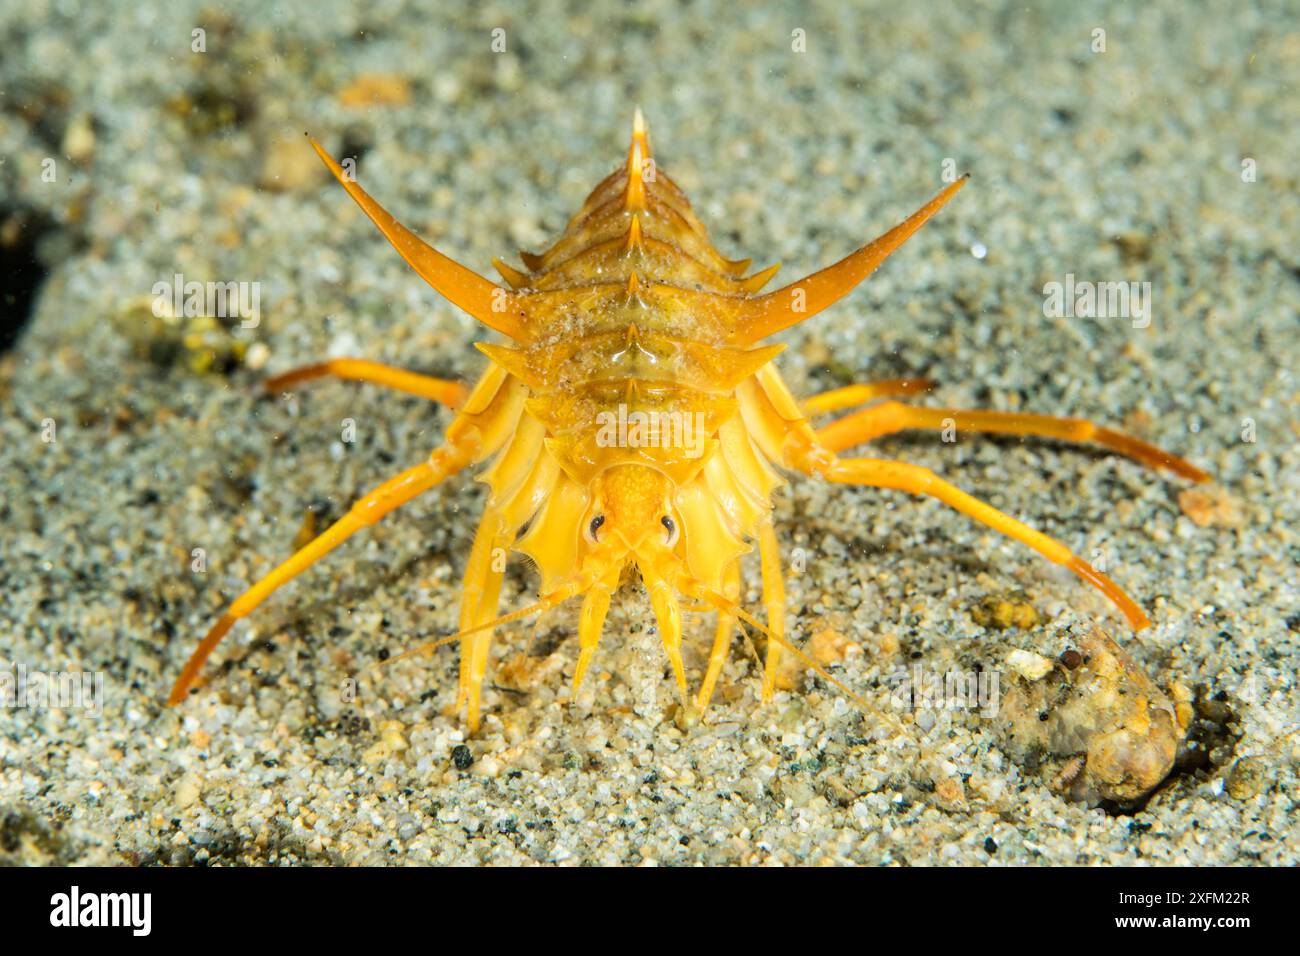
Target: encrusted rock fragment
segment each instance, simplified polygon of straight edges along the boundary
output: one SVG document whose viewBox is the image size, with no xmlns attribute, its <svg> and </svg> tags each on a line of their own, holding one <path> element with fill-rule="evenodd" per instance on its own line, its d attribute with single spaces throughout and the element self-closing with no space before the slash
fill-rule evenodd
<svg viewBox="0 0 1300 956">
<path fill-rule="evenodd" d="M 1177 718 L 1174 702 L 1139 670 L 1130 656 L 1103 631 L 1095 629 L 1073 639 L 1072 669 L 1062 664 L 1041 673 L 1041 668 L 1013 667 L 1002 693 L 1000 720 L 1009 741 L 1008 750 L 1018 761 L 1044 766 L 1053 787 L 1072 799 L 1091 802 L 1112 801 L 1132 804 L 1155 788 L 1171 771 L 1178 746 L 1186 728 Z"/>
</svg>

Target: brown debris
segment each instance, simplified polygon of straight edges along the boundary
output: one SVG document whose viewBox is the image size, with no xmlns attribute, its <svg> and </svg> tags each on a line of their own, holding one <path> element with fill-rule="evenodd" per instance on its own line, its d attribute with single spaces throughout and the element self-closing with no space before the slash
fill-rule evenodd
<svg viewBox="0 0 1300 956">
<path fill-rule="evenodd" d="M 1072 642 L 1080 660 L 1074 670 L 1057 666 L 1036 681 L 1010 677 L 1010 686 L 1003 688 L 1001 712 L 1012 756 L 1029 765 L 1041 765 L 1051 773 L 1051 786 L 1071 798 L 1092 803 L 1103 801 L 1135 802 L 1156 787 L 1171 771 L 1182 734 L 1172 700 L 1139 670 L 1128 654 L 1099 628 Z"/>
<path fill-rule="evenodd" d="M 1244 521 L 1239 501 L 1218 485 L 1204 485 L 1185 489 L 1177 496 L 1181 510 L 1199 527 L 1239 527 Z"/>
<path fill-rule="evenodd" d="M 806 654 L 823 667 L 840 662 L 849 654 L 861 650 L 854 642 L 833 627 L 827 626 L 818 630 L 811 636 L 803 649 Z M 804 659 L 788 651 L 783 651 L 778 665 L 775 687 L 780 690 L 794 690 L 799 687 L 801 675 L 812 670 Z"/>
<path fill-rule="evenodd" d="M 1239 801 L 1249 800 L 1261 792 L 1265 779 L 1266 765 L 1263 760 L 1253 757 L 1244 757 L 1235 762 L 1225 784 L 1225 788 L 1230 797 Z"/>
<path fill-rule="evenodd" d="M 935 780 L 935 795 L 940 806 L 946 810 L 959 810 L 966 808 L 966 796 L 964 788 L 961 782 L 957 777 L 941 776 Z"/>
<path fill-rule="evenodd" d="M 121 301 L 113 315 L 113 320 L 130 340 L 137 355 L 163 368 L 183 367 L 195 374 L 227 374 L 242 366 L 249 342 L 229 320 L 200 315 L 191 317 L 175 316 L 169 303 L 163 302 L 163 315 L 156 316 L 153 296 L 137 296 Z"/>
<path fill-rule="evenodd" d="M 257 184 L 263 189 L 279 192 L 302 191 L 310 189 L 323 180 L 326 170 L 315 155 L 302 135 L 286 133 L 275 138 L 266 148 Z"/>
<path fill-rule="evenodd" d="M 411 91 L 409 81 L 400 75 L 390 74 L 367 73 L 358 76 L 350 83 L 339 91 L 336 98 L 340 104 L 347 107 L 392 106 L 406 105 L 410 100 Z"/>
<path fill-rule="evenodd" d="M 998 630 L 1005 630 L 1009 628 L 1029 629 L 1038 625 L 1042 621 L 1039 612 L 1028 601 L 1023 593 L 1016 592 L 1004 595 L 988 596 L 972 607 L 970 613 L 973 621 L 981 626 Z"/>
<path fill-rule="evenodd" d="M 521 653 L 512 656 L 504 660 L 496 667 L 495 674 L 496 683 L 507 688 L 524 691 L 533 689 L 550 682 L 562 672 L 564 665 L 564 656 L 557 653 L 542 657 Z"/>
<path fill-rule="evenodd" d="M 96 148 L 96 136 L 93 119 L 89 114 L 83 113 L 75 117 L 69 124 L 64 133 L 61 147 L 64 154 L 75 164 L 85 165 L 93 159 Z"/>
<path fill-rule="evenodd" d="M 825 628 L 812 635 L 806 652 L 821 665 L 829 665 L 842 660 L 848 652 L 852 642 L 842 634 L 832 628 Z"/>
<path fill-rule="evenodd" d="M 294 539 L 293 545 L 294 551 L 301 550 L 317 536 L 317 515 L 315 509 L 308 509 L 304 515 L 302 523 Z"/>
</svg>

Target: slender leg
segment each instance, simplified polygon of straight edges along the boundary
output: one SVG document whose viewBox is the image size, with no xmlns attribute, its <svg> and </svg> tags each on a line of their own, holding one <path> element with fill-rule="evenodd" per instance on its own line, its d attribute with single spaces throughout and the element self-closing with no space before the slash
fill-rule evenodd
<svg viewBox="0 0 1300 956">
<path fill-rule="evenodd" d="M 515 541 L 519 529 L 536 508 L 538 496 L 553 480 L 559 465 L 548 468 L 549 457 L 537 458 L 545 432 L 540 423 L 525 414 L 518 419 L 508 440 L 509 444 L 480 478 L 491 488 L 465 569 L 459 626 L 460 668 L 456 710 L 465 704 L 470 732 L 477 730 L 479 722 L 481 690 L 489 664 L 494 627 L 489 626 L 497 616 L 508 551 Z"/>
<path fill-rule="evenodd" d="M 738 618 L 719 610 L 714 642 L 710 654 L 705 674 L 696 701 L 701 714 L 706 711 L 711 701 L 718 677 L 727 657 L 734 635 Z M 733 604 L 738 603 L 740 590 L 740 562 L 737 558 L 731 562 L 724 575 L 722 594 Z"/>
<path fill-rule="evenodd" d="M 483 513 L 466 566 L 459 622 L 459 629 L 464 631 L 492 620 L 497 616 L 504 569 L 497 561 L 502 550 L 510 546 L 513 536 L 505 526 L 499 510 L 489 504 Z M 463 703 L 467 708 L 467 724 L 471 733 L 477 730 L 480 722 L 481 689 L 488 665 L 493 631 L 486 629 L 462 636 L 460 640 L 460 658 L 457 711 Z"/>
<path fill-rule="evenodd" d="M 771 372 L 766 380 L 757 376 L 763 395 L 756 390 L 741 393 L 742 409 L 747 407 L 753 427 L 768 435 L 768 445 L 780 444 L 782 464 L 808 474 L 816 474 L 835 482 L 897 489 L 937 498 L 957 510 L 1029 546 L 1053 562 L 1067 567 L 1107 596 L 1121 611 L 1135 630 L 1141 630 L 1150 624 L 1140 607 L 1103 573 L 1093 568 L 1063 545 L 944 481 L 927 469 L 901 462 L 866 458 L 838 459 L 832 446 L 824 445 L 818 435 L 807 428 L 806 421 L 786 418 L 767 396 L 774 394 L 785 404 L 789 391 L 775 374 Z M 854 438 L 842 433 L 840 447 L 853 443 Z M 852 414 L 845 419 L 867 420 Z"/>
<path fill-rule="evenodd" d="M 207 657 L 236 622 L 250 613 L 276 590 L 328 553 L 358 530 L 374 524 L 385 515 L 466 466 L 473 458 L 476 446 L 472 444 L 458 445 L 449 443 L 433 451 L 428 460 L 399 474 L 357 501 L 347 513 L 324 532 L 257 582 L 233 602 L 208 633 L 185 665 L 169 696 L 169 704 L 174 705 L 183 701 L 196 679 Z"/>
<path fill-rule="evenodd" d="M 688 703 L 688 692 L 684 665 L 681 652 L 682 630 L 681 612 L 674 589 L 667 579 L 658 574 L 647 562 L 638 561 L 644 583 L 648 590 L 655 615 L 662 644 L 670 662 L 683 704 Z"/>
<path fill-rule="evenodd" d="M 1040 436 L 1075 442 L 1093 441 L 1151 467 L 1166 468 L 1183 477 L 1199 482 L 1207 481 L 1209 476 L 1186 461 L 1129 436 L 1098 426 L 1087 420 L 1034 414 L 918 407 L 891 401 L 844 416 L 817 430 L 818 441 L 832 452 L 860 444 L 885 435 L 908 429 L 942 429 L 952 427 L 958 430 Z"/>
<path fill-rule="evenodd" d="M 852 385 L 817 394 L 804 400 L 801 407 L 807 416 L 814 416 L 851 407 L 863 405 L 879 398 L 919 394 L 929 391 L 934 387 L 934 381 L 919 377 L 908 379 L 893 379 Z"/>
<path fill-rule="evenodd" d="M 769 637 L 765 658 L 762 694 L 762 701 L 770 700 L 775 690 L 778 667 L 782 651 L 782 640 L 785 636 L 785 593 L 778 540 L 769 517 L 764 518 L 758 529 L 762 582 L 763 601 L 767 615 L 767 626 L 775 639 Z"/>
<path fill-rule="evenodd" d="M 333 376 L 341 379 L 374 383 L 432 400 L 451 407 L 461 407 L 469 393 L 463 383 L 431 377 L 362 359 L 348 358 L 337 358 L 323 362 L 297 368 L 268 379 L 263 385 L 268 392 L 282 392 L 301 382 L 329 376 Z"/>
<path fill-rule="evenodd" d="M 962 491 L 925 468 L 896 461 L 860 458 L 835 460 L 821 472 L 825 478 L 835 482 L 896 489 L 936 498 L 958 511 L 1030 547 L 1054 563 L 1067 567 L 1107 596 L 1125 616 L 1134 630 L 1141 630 L 1150 624 L 1142 609 L 1104 574 L 1092 567 L 1060 543 Z"/>
<path fill-rule="evenodd" d="M 579 637 L 579 656 L 574 672 L 571 698 L 576 701 L 587 671 L 597 649 L 613 593 L 617 586 L 621 569 L 619 564 L 612 574 L 596 582 L 587 593 L 580 612 Z"/>
</svg>

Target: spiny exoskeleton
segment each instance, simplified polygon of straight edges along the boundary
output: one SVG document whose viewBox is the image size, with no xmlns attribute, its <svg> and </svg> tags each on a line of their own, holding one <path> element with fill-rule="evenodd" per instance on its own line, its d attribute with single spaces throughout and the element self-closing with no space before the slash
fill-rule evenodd
<svg viewBox="0 0 1300 956">
<path fill-rule="evenodd" d="M 759 294 L 778 266 L 746 276 L 750 260 L 728 261 L 713 246 L 683 193 L 654 162 L 645 124 L 638 109 L 626 161 L 595 188 L 555 244 L 542 254 L 521 253 L 524 270 L 495 261 L 507 285 L 499 287 L 428 246 L 376 203 L 314 139 L 310 143 L 343 187 L 417 273 L 446 298 L 508 341 L 478 345 L 490 364 L 473 388 L 358 359 L 337 359 L 289 372 L 266 382 L 274 392 L 323 375 L 375 383 L 444 403 L 456 411 L 443 442 L 425 459 L 359 499 L 341 519 L 238 597 L 207 634 L 175 683 L 169 702 L 183 701 L 209 654 L 230 628 L 280 587 L 355 533 L 458 471 L 491 460 L 481 478 L 491 489 L 465 568 L 459 633 L 406 652 L 418 653 L 455 640 L 460 643 L 459 707 L 475 730 L 494 629 L 581 598 L 574 694 L 593 660 L 613 594 L 633 567 L 649 594 L 658 631 L 684 704 L 706 710 L 739 621 L 768 636 L 761 695 L 773 694 L 781 650 L 791 649 L 831 682 L 844 686 L 792 644 L 786 634 L 782 567 L 771 495 L 789 471 L 833 482 L 929 495 L 1075 572 L 1114 603 L 1136 630 L 1150 623 L 1138 605 L 1107 577 L 1061 544 L 914 464 L 875 458 L 838 456 L 840 451 L 901 430 L 946 428 L 1089 441 L 1198 482 L 1208 478 L 1201 470 L 1150 445 L 1085 420 L 1016 413 L 911 406 L 892 399 L 929 390 L 924 379 L 876 381 L 796 400 L 772 362 L 782 348 L 762 341 L 824 310 L 845 296 L 950 200 L 967 180 L 954 181 L 902 223 L 833 265 L 776 291 Z M 691 702 L 682 652 L 682 595 L 717 611 L 716 634 L 700 686 Z M 541 574 L 539 599 L 525 608 L 498 616 L 504 568 L 493 556 L 512 548 L 532 558 Z M 757 545 L 765 624 L 740 605 L 741 564 Z M 860 409 L 818 426 L 811 419 L 861 405 Z"/>
</svg>

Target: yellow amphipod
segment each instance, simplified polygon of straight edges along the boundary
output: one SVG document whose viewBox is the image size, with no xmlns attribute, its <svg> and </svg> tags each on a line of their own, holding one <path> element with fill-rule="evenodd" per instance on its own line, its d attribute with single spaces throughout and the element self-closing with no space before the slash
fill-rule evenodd
<svg viewBox="0 0 1300 956">
<path fill-rule="evenodd" d="M 953 182 L 905 221 L 832 266 L 773 292 L 758 294 L 777 266 L 746 276 L 749 260 L 731 261 L 716 252 L 682 192 L 654 162 L 645 124 L 638 109 L 626 162 L 596 187 L 556 243 L 542 254 L 521 253 L 524 271 L 496 261 L 507 286 L 497 286 L 431 248 L 380 207 L 313 139 L 311 144 L 341 184 L 416 272 L 445 297 L 508 341 L 481 345 L 489 367 L 473 389 L 359 359 L 338 359 L 283 374 L 265 383 L 274 392 L 322 375 L 371 382 L 423 396 L 458 409 L 442 444 L 424 460 L 357 501 L 344 517 L 237 598 L 207 634 L 175 682 L 169 703 L 185 699 L 208 655 L 238 619 L 346 538 L 463 468 L 491 460 L 483 477 L 491 491 L 466 565 L 459 633 L 407 653 L 458 640 L 461 654 L 458 702 L 472 731 L 480 723 L 480 699 L 494 628 L 580 598 L 579 648 L 573 681 L 575 694 L 595 654 L 612 596 L 633 567 L 646 588 L 683 703 L 688 703 L 688 680 L 682 656 L 682 595 L 718 610 L 717 633 L 694 704 L 705 711 L 739 621 L 768 634 L 762 696 L 772 695 L 782 647 L 804 656 L 785 636 L 781 561 L 772 519 L 772 494 L 785 470 L 837 482 L 927 494 L 1068 567 L 1111 599 L 1136 630 L 1150 622 L 1120 587 L 1060 544 L 921 468 L 900 461 L 837 457 L 839 451 L 900 430 L 945 427 L 1093 442 L 1199 482 L 1208 477 L 1188 463 L 1147 444 L 1079 419 L 908 406 L 891 399 L 927 390 L 929 382 L 896 380 L 854 385 L 797 402 L 771 362 L 782 347 L 760 345 L 763 339 L 814 315 L 844 297 L 944 205 L 966 181 Z M 512 547 L 534 559 L 541 573 L 540 597 L 526 608 L 498 617 L 503 571 L 492 554 Z M 766 623 L 740 606 L 741 564 L 757 544 Z M 809 418 L 882 399 L 819 428 Z"/>
</svg>

